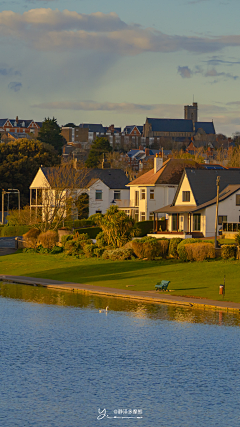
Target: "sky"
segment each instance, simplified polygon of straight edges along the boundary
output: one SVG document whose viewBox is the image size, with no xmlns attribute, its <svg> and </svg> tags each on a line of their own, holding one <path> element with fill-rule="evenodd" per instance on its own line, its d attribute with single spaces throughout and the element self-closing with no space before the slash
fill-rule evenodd
<svg viewBox="0 0 240 427">
<path fill-rule="evenodd" d="M 184 105 L 191 105 L 193 100 L 198 103 L 200 121 L 214 121 L 216 132 L 231 136 L 236 132 L 240 132 L 240 31 L 239 20 L 240 4 L 238 0 L 134 0 L 24 0 L 0 0 L 0 85 L 1 91 L 0 118 L 32 119 L 40 122 L 46 117 L 56 117 L 60 126 L 72 121 L 77 125 L 81 123 L 101 123 L 105 126 L 112 124 L 123 127 L 127 125 L 144 125 L 146 117 L 171 118 L 184 118 Z"/>
</svg>

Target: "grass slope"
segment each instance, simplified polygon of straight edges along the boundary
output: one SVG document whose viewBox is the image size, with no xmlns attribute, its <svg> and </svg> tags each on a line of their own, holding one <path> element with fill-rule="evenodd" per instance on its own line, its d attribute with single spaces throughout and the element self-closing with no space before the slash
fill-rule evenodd
<svg viewBox="0 0 240 427">
<path fill-rule="evenodd" d="M 172 295 L 184 295 L 218 300 L 222 300 L 222 296 L 218 295 L 219 285 L 223 283 L 224 274 L 226 277 L 226 295 L 224 299 L 228 301 L 240 302 L 240 261 L 223 261 L 223 260 L 207 262 L 183 263 L 175 260 L 159 261 L 143 261 L 139 260 L 119 261 L 112 261 L 93 258 L 85 259 L 78 259 L 61 254 L 57 255 L 31 254 L 23 253 L 17 253 L 0 257 L 0 274 L 23 275 L 32 277 L 45 278 L 117 288 L 126 289 L 126 285 L 134 285 L 130 290 L 153 290 L 156 283 L 163 279 L 171 281 L 169 288 Z"/>
</svg>

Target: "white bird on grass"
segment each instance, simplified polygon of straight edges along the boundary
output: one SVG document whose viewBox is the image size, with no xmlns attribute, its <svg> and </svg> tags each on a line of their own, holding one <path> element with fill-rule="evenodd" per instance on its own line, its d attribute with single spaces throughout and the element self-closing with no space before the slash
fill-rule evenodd
<svg viewBox="0 0 240 427">
<path fill-rule="evenodd" d="M 99 310 L 99 313 L 105 312 L 106 314 L 108 312 L 108 308 L 109 308 L 107 305 L 106 309 L 103 309 Z"/>
</svg>

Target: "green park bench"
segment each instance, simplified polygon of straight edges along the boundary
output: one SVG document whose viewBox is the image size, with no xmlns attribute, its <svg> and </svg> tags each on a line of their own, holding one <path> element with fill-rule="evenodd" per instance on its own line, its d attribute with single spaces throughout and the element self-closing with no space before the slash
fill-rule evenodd
<svg viewBox="0 0 240 427">
<path fill-rule="evenodd" d="M 170 282 L 171 281 L 161 280 L 163 281 L 159 282 L 155 285 L 155 289 L 158 290 L 163 290 L 167 291 L 168 286 Z"/>
</svg>

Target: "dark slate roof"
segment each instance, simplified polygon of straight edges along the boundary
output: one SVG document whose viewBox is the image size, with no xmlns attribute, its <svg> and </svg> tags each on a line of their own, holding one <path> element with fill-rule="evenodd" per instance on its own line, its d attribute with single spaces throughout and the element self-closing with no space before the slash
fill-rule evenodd
<svg viewBox="0 0 240 427">
<path fill-rule="evenodd" d="M 102 169 L 76 170 L 72 170 L 73 178 L 74 181 L 77 185 L 77 179 L 76 174 L 79 175 L 79 188 L 88 187 L 90 182 L 90 181 L 94 182 L 99 179 L 106 185 L 111 189 L 128 189 L 125 184 L 128 184 L 129 180 L 126 176 L 123 170 L 119 169 Z M 55 168 L 52 167 L 46 168 L 43 167 L 42 170 L 47 179 L 53 173 Z"/>
<path fill-rule="evenodd" d="M 215 134 L 215 130 L 213 122 L 195 122 L 195 127 L 196 133 L 200 128 L 204 130 L 206 134 Z"/>
<path fill-rule="evenodd" d="M 219 186 L 220 194 L 228 185 L 240 185 L 240 170 L 229 170 L 225 169 L 221 170 L 191 169 L 186 169 L 185 173 L 186 173 L 197 205 L 201 205 L 215 198 L 217 190 L 216 183 L 217 176 L 220 176 L 220 188 Z M 173 204 L 174 206 L 181 184 L 180 182 L 178 189 L 174 198 Z"/>
<path fill-rule="evenodd" d="M 78 126 L 81 128 L 88 128 L 89 132 L 106 133 L 107 129 L 107 128 L 102 126 L 102 124 L 95 124 L 83 123 Z"/>
<path fill-rule="evenodd" d="M 168 205 L 153 212 L 157 213 L 168 213 L 170 214 L 177 213 L 196 212 L 200 210 L 210 206 L 216 204 L 217 199 L 216 195 L 214 198 L 202 204 L 195 206 L 191 205 L 185 206 L 187 205 Z M 237 184 L 233 185 L 228 185 L 219 195 L 219 202 L 220 202 L 226 199 L 240 189 L 240 184 Z"/>
<path fill-rule="evenodd" d="M 193 124 L 192 120 L 180 119 L 163 119 L 151 118 L 147 118 L 148 124 L 149 122 L 152 126 L 152 131 L 155 132 L 193 132 Z"/>
<path fill-rule="evenodd" d="M 142 135 L 143 131 L 143 126 L 133 125 L 129 125 L 124 128 L 124 131 L 126 134 L 130 134 L 135 127 L 136 127 Z"/>
<path fill-rule="evenodd" d="M 136 153 L 141 152 L 143 153 L 143 150 L 135 149 L 130 150 L 127 154 L 127 156 L 131 158 L 133 155 L 136 155 Z"/>
<path fill-rule="evenodd" d="M 4 126 L 4 125 L 8 119 L 0 119 L 0 127 Z"/>
</svg>

